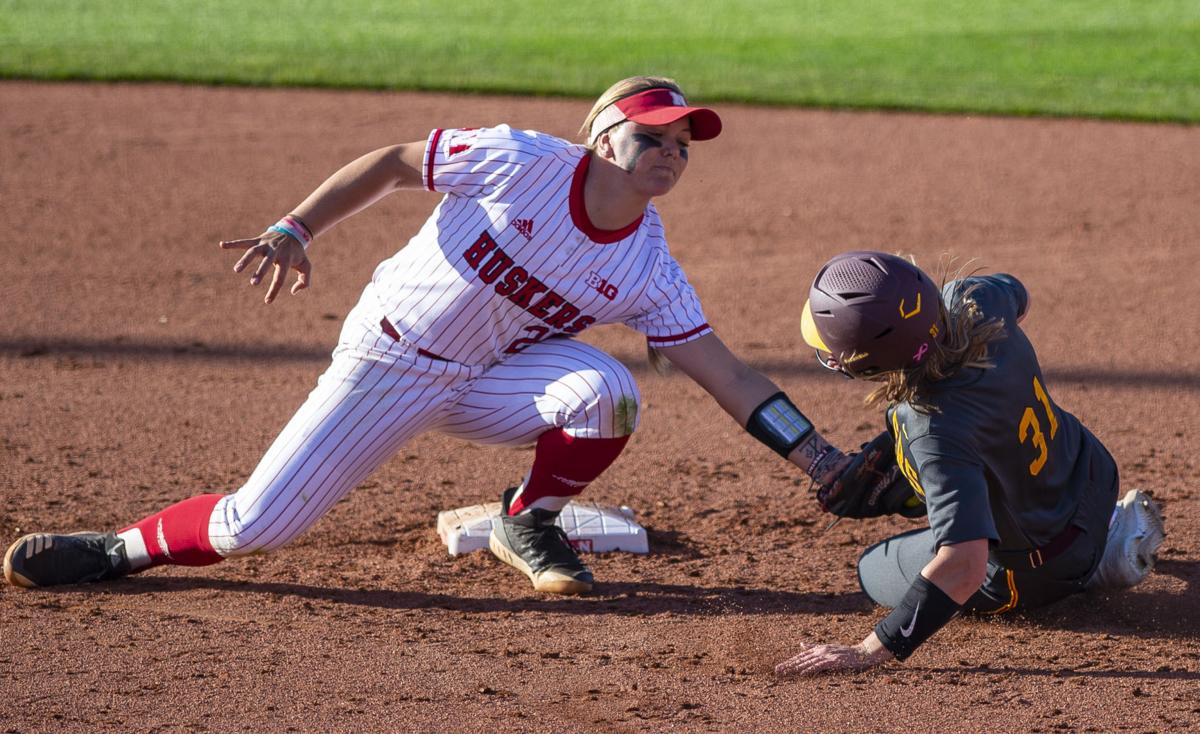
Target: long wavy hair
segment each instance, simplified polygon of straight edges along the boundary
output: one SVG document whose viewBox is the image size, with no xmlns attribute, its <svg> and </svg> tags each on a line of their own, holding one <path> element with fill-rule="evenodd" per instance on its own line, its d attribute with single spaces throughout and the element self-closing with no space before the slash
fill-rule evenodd
<svg viewBox="0 0 1200 734">
<path fill-rule="evenodd" d="M 915 367 L 883 373 L 868 379 L 881 383 L 863 401 L 869 406 L 908 403 L 921 412 L 936 412 L 937 408 L 927 401 L 930 385 L 953 375 L 966 368 L 989 369 L 995 365 L 988 357 L 989 345 L 1004 338 L 1006 334 L 1003 321 L 997 318 L 986 319 L 972 295 L 981 285 L 973 284 L 957 292 L 953 304 L 942 306 L 942 338 L 934 342 L 924 360 Z M 952 279 L 950 273 L 952 263 L 948 261 L 943 267 L 941 282 L 943 286 L 950 280 L 965 277 L 961 268 Z"/>
</svg>

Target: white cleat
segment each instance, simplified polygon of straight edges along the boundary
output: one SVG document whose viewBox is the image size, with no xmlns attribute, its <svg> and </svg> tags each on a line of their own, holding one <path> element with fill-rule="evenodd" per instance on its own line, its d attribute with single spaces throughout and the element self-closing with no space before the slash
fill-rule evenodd
<svg viewBox="0 0 1200 734">
<path fill-rule="evenodd" d="M 1103 558 L 1096 572 L 1086 585 L 1090 588 L 1126 588 L 1134 586 L 1144 580 L 1154 567 L 1157 551 L 1166 537 L 1161 509 L 1151 497 L 1140 489 L 1128 492 L 1116 505 L 1110 525 Z"/>
</svg>

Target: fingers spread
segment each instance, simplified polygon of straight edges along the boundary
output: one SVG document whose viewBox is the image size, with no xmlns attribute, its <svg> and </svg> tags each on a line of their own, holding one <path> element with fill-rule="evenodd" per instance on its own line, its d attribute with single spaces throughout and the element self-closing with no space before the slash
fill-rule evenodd
<svg viewBox="0 0 1200 734">
<path fill-rule="evenodd" d="M 832 667 L 834 661 L 826 655 L 811 652 L 801 659 L 796 661 L 789 669 L 789 675 L 793 677 L 814 674 L 828 669 Z"/>
<path fill-rule="evenodd" d="M 259 239 L 257 236 L 253 238 L 225 241 L 220 241 L 218 246 L 222 249 L 245 249 L 253 246 L 258 243 Z"/>
<path fill-rule="evenodd" d="M 796 677 L 840 670 L 852 670 L 858 668 L 856 655 L 851 648 L 838 645 L 820 645 L 807 648 L 792 658 L 778 665 L 775 670 L 776 674 L 781 677 Z"/>
<path fill-rule="evenodd" d="M 249 250 L 234 264 L 234 272 L 239 273 L 258 255 L 254 250 Z"/>
<path fill-rule="evenodd" d="M 250 281 L 252 285 L 256 285 L 260 283 L 268 270 L 274 263 L 276 258 L 276 250 L 265 246 L 263 248 L 263 259 L 256 269 L 252 276 Z"/>
<path fill-rule="evenodd" d="M 796 670 L 801 664 L 794 658 L 779 664 L 775 668 L 775 674 L 780 677 L 790 677 L 794 676 Z"/>
<path fill-rule="evenodd" d="M 257 284 L 265 272 L 270 263 L 274 259 L 276 252 L 270 245 L 263 243 L 259 243 L 249 247 L 243 255 L 234 266 L 234 272 L 240 272 L 246 268 L 256 257 L 263 257 L 266 259 L 260 265 L 254 277 L 251 278 L 251 284 Z"/>
<path fill-rule="evenodd" d="M 266 233 L 254 238 L 225 241 L 220 241 L 219 246 L 223 249 L 245 248 L 246 251 L 234 266 L 234 271 L 240 273 L 258 258 L 262 258 L 250 277 L 250 285 L 258 285 L 266 276 L 269 269 L 273 268 L 273 274 L 264 298 L 264 303 L 271 303 L 280 291 L 289 271 L 294 268 L 300 275 L 290 291 L 294 294 L 311 286 L 311 264 L 305 254 L 302 246 L 291 237 Z"/>
<path fill-rule="evenodd" d="M 295 266 L 299 273 L 298 279 L 291 289 L 291 293 L 294 295 L 301 290 L 308 288 L 311 284 L 311 263 L 306 259 Z"/>
<path fill-rule="evenodd" d="M 803 658 L 795 658 L 777 666 L 776 670 L 776 674 L 781 677 L 797 677 L 813 671 L 813 666 L 818 663 L 808 656 Z"/>
<path fill-rule="evenodd" d="M 272 279 L 270 283 L 266 294 L 264 298 L 264 302 L 269 304 L 273 301 L 281 288 L 286 277 L 287 269 L 280 263 L 275 263 Z"/>
<path fill-rule="evenodd" d="M 802 667 L 808 661 L 812 654 L 812 649 L 802 643 L 800 652 L 792 657 L 777 665 L 775 669 L 776 676 L 787 677 L 795 675 L 797 670 Z"/>
</svg>

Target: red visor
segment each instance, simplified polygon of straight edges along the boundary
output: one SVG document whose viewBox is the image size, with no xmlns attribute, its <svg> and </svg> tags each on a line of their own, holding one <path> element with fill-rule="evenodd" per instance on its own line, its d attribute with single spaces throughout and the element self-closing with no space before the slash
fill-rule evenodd
<svg viewBox="0 0 1200 734">
<path fill-rule="evenodd" d="M 692 141 L 708 140 L 718 136 L 723 128 L 720 118 L 712 109 L 688 106 L 683 96 L 669 89 L 655 88 L 619 100 L 601 112 L 593 125 L 593 141 L 601 132 L 626 119 L 647 125 L 666 125 L 690 115 L 690 129 Z"/>
</svg>

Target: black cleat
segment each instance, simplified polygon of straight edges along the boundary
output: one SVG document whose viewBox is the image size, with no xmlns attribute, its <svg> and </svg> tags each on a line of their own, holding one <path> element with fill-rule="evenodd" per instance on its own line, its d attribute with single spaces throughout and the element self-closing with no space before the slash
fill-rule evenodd
<svg viewBox="0 0 1200 734">
<path fill-rule="evenodd" d="M 580 559 L 570 544 L 562 528 L 552 522 L 557 514 L 538 510 L 516 516 L 508 516 L 508 509 L 517 488 L 508 488 L 502 495 L 500 522 L 494 525 L 489 541 L 489 548 L 497 558 L 528 575 L 536 591 L 561 594 L 581 594 L 590 591 L 593 585 L 593 576 L 590 570 Z"/>
<path fill-rule="evenodd" d="M 29 588 L 74 584 L 113 579 L 129 573 L 130 565 L 126 557 L 124 540 L 112 533 L 83 532 L 65 535 L 40 533 L 25 535 L 10 546 L 4 557 L 3 566 L 5 578 L 11 585 Z"/>
</svg>

